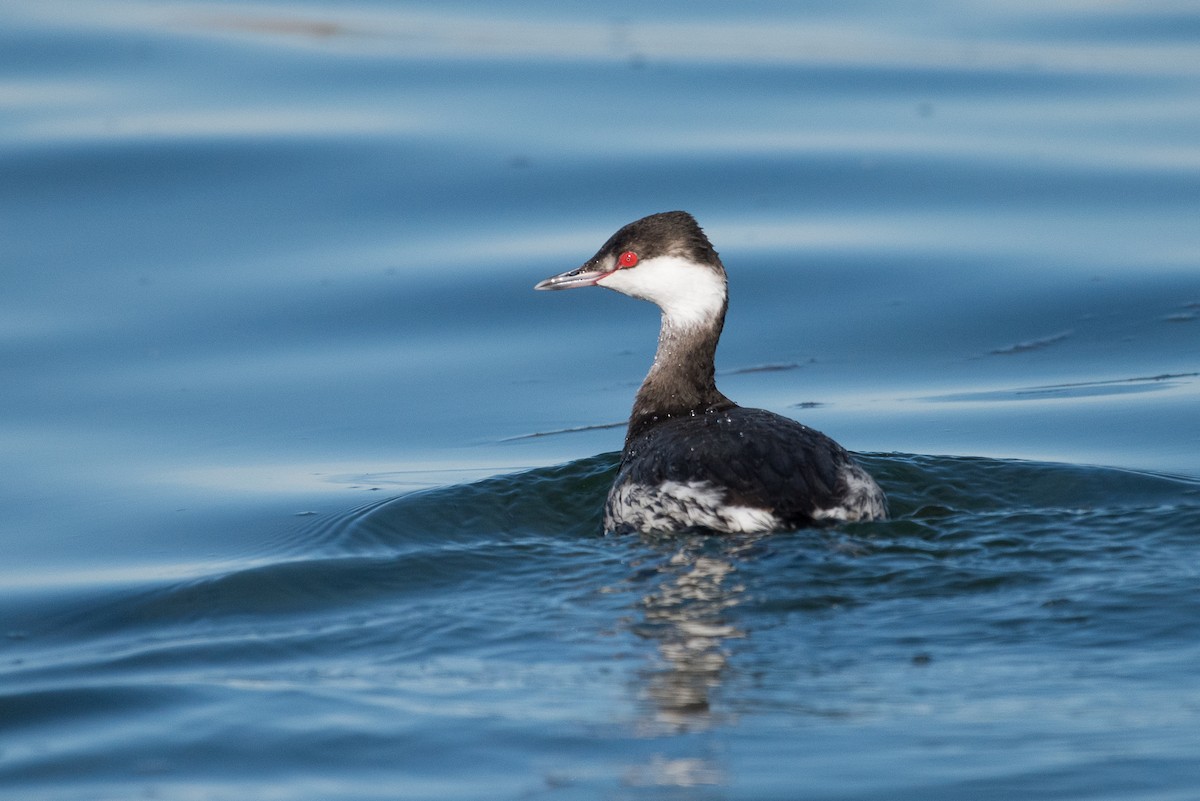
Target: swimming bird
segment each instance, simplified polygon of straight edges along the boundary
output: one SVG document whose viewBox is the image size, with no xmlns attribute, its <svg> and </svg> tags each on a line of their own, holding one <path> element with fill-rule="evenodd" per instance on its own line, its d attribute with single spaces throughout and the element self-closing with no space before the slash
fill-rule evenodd
<svg viewBox="0 0 1200 801">
<path fill-rule="evenodd" d="M 540 281 L 534 289 L 551 290 L 599 286 L 654 303 L 661 309 L 661 327 L 654 362 L 636 395 L 617 474 L 605 504 L 604 527 L 611 532 L 652 532 L 700 528 L 723 533 L 761 533 L 845 521 L 881 519 L 887 515 L 885 495 L 871 476 L 836 441 L 792 419 L 765 410 L 740 407 L 716 388 L 714 358 L 727 310 L 727 274 L 718 254 L 694 218 L 684 210 L 650 215 L 622 227 L 583 266 Z"/>
</svg>

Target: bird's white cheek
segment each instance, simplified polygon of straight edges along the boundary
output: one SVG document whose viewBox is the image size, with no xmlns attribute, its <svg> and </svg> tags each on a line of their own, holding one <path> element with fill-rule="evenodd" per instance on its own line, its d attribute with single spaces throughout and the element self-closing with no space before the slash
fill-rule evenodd
<svg viewBox="0 0 1200 801">
<path fill-rule="evenodd" d="M 662 309 L 666 320 L 675 325 L 689 326 L 707 323 L 719 314 L 726 296 L 725 282 L 719 274 L 708 268 L 677 257 L 666 256 L 642 261 L 637 267 L 618 270 L 598 281 L 599 285 L 633 297 L 651 301 Z"/>
</svg>

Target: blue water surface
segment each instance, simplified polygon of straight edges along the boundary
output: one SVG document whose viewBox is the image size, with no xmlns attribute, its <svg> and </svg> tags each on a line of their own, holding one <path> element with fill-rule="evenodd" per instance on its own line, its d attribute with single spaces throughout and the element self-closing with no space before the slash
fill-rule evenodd
<svg viewBox="0 0 1200 801">
<path fill-rule="evenodd" d="M 795 799 L 1190 799 L 1200 784 L 1200 604 L 1200 11 L 1191 3 L 697 3 L 259 2 L 0 0 L 0 469 L 0 797 L 18 799 Z M 672 208 L 695 214 L 730 270 L 731 305 L 717 363 L 720 388 L 737 401 L 795 416 L 858 451 L 892 498 L 893 521 L 761 538 L 604 537 L 599 518 L 632 396 L 652 357 L 658 318 L 653 307 L 607 292 L 533 293 L 534 282 L 583 262 L 624 222 Z"/>
</svg>

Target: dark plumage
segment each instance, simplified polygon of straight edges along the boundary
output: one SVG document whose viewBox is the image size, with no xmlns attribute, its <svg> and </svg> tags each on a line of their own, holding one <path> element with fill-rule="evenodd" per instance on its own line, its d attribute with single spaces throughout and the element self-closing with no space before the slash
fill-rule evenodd
<svg viewBox="0 0 1200 801">
<path fill-rule="evenodd" d="M 871 502 L 873 483 L 843 448 L 824 434 L 771 411 L 735 406 L 690 416 L 666 419 L 645 427 L 626 441 L 614 486 L 632 485 L 654 487 L 670 482 L 684 485 L 703 480 L 723 489 L 724 505 L 767 510 L 778 522 L 778 528 L 791 529 L 830 521 L 829 511 L 845 504 L 860 505 Z M 617 517 L 612 509 L 605 509 L 611 519 Z"/>
</svg>

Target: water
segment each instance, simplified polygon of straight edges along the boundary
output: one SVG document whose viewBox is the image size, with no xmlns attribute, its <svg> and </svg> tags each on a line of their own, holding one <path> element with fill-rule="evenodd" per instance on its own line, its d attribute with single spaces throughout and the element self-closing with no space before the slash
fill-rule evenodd
<svg viewBox="0 0 1200 801">
<path fill-rule="evenodd" d="M 1198 552 L 1200 547 L 1200 16 L 1190 4 L 890 4 L 608 5 L 601 11 L 541 3 L 50 3 L 0 3 L 0 466 L 0 797 L 51 799 L 671 798 L 688 799 L 1192 798 L 1200 781 Z M 801 418 L 859 452 L 892 498 L 893 522 L 758 538 L 603 538 L 599 515 L 631 397 L 651 358 L 657 320 L 653 308 L 606 292 L 532 293 L 535 281 L 581 263 L 622 223 L 673 207 L 694 212 L 730 268 L 732 301 L 717 368 L 726 395 Z"/>
</svg>

